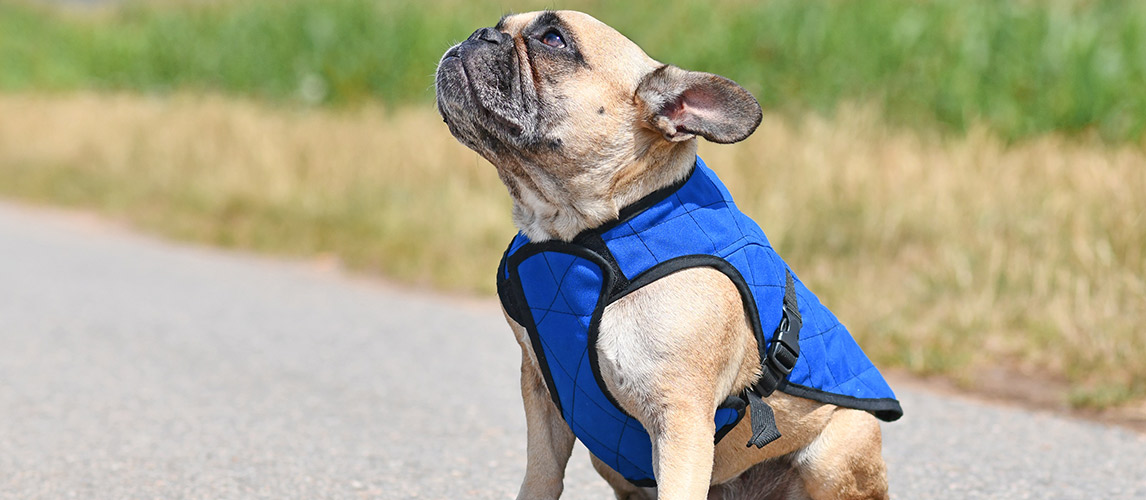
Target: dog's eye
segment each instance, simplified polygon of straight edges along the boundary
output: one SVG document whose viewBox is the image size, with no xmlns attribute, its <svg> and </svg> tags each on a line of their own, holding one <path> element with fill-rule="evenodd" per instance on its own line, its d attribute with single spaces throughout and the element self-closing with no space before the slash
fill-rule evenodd
<svg viewBox="0 0 1146 500">
<path fill-rule="evenodd" d="M 565 41 L 559 33 L 555 31 L 549 31 L 540 37 L 540 41 L 546 45 L 555 48 L 562 48 L 566 46 Z"/>
</svg>

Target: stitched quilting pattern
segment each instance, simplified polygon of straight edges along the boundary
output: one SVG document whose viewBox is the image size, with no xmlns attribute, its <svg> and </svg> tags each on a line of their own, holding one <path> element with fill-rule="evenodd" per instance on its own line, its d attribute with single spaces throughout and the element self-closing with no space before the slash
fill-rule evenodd
<svg viewBox="0 0 1146 500">
<path fill-rule="evenodd" d="M 593 373 L 589 358 L 590 326 L 603 282 L 603 272 L 597 264 L 586 259 L 558 252 L 543 252 L 524 259 L 518 266 L 518 273 L 532 278 L 522 280 L 522 289 L 529 307 L 551 378 L 560 402 L 563 416 L 576 435 L 594 455 L 631 480 L 654 479 L 650 437 L 641 424 L 611 403 L 602 391 Z M 714 417 L 717 429 L 736 420 L 738 413 L 731 409 L 720 409 Z"/>
<path fill-rule="evenodd" d="M 588 358 L 589 329 L 603 282 L 603 272 L 597 264 L 586 259 L 558 252 L 544 252 L 524 259 L 518 267 L 519 275 L 531 277 L 522 281 L 522 290 L 526 298 L 565 420 L 585 446 L 599 458 L 627 477 L 652 479 L 651 463 L 637 464 L 618 453 L 623 445 L 637 454 L 651 456 L 651 444 L 641 425 L 614 406 L 598 387 Z"/>
<path fill-rule="evenodd" d="M 548 373 L 548 386 L 560 404 L 562 415 L 575 434 L 594 455 L 635 484 L 654 484 L 650 437 L 640 423 L 611 402 L 595 376 L 589 352 L 595 349 L 593 322 L 606 278 L 600 263 L 582 256 L 589 250 L 572 244 L 552 245 L 527 252 L 517 265 L 522 295 L 533 324 L 532 335 Z M 614 270 L 630 280 L 653 267 L 674 258 L 693 255 L 717 256 L 731 265 L 747 287 L 758 310 L 762 334 L 769 340 L 780 320 L 788 266 L 774 251 L 760 227 L 737 209 L 725 187 L 698 157 L 694 173 L 678 190 L 628 220 L 599 233 L 618 268 Z M 814 399 L 836 395 L 865 400 L 894 400 L 893 392 L 842 324 L 792 272 L 803 325 L 800 334 L 801 353 L 788 381 L 821 392 L 801 394 Z M 735 423 L 740 414 L 734 409 L 719 409 L 714 417 L 717 429 Z M 531 243 L 518 233 L 506 253 L 503 263 Z M 498 279 L 512 279 L 509 265 Z M 819 400 L 845 405 L 849 402 L 829 399 Z"/>
<path fill-rule="evenodd" d="M 723 258 L 739 271 L 752 291 L 766 339 L 770 337 L 780 320 L 787 265 L 772 248 L 766 236 L 756 223 L 737 209 L 727 189 L 701 159 L 697 158 L 696 171 L 681 188 L 661 202 L 602 234 L 625 276 L 630 279 L 666 260 L 686 255 L 708 254 Z M 866 399 L 894 398 L 893 392 L 845 328 L 794 273 L 799 307 L 804 322 L 800 337 L 801 354 L 794 370 L 789 376 L 790 382 L 828 392 Z"/>
</svg>

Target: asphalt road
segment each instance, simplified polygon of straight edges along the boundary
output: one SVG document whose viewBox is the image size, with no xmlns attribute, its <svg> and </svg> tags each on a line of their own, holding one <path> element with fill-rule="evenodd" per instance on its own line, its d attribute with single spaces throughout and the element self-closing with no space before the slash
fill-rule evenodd
<svg viewBox="0 0 1146 500">
<path fill-rule="evenodd" d="M 443 297 L 349 277 L 313 264 L 281 261 L 157 241 L 84 218 L 0 203 L 0 498 L 42 499 L 419 498 L 512 498 L 524 467 L 524 419 L 517 390 L 518 351 L 493 301 Z M 893 496 L 900 499 L 1056 498 L 1146 498 L 1146 438 L 1121 429 L 930 394 L 904 386 L 896 388 L 908 416 L 883 428 Z M 566 480 L 566 498 L 612 498 L 589 466 L 585 451 L 578 446 Z"/>
</svg>

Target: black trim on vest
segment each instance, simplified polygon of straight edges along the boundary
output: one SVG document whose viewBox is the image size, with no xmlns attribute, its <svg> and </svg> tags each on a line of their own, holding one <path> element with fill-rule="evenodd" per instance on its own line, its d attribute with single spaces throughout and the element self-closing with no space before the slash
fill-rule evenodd
<svg viewBox="0 0 1146 500">
<path fill-rule="evenodd" d="M 583 246 L 596 253 L 603 258 L 613 271 L 614 277 L 614 284 L 607 293 L 611 297 L 620 290 L 629 286 L 630 282 L 623 273 L 618 262 L 607 245 L 600 233 L 596 232 L 580 233 L 571 243 Z"/>
<path fill-rule="evenodd" d="M 681 270 L 697 267 L 711 267 L 729 277 L 740 293 L 744 309 L 755 335 L 762 365 L 766 369 L 768 356 L 759 314 L 751 289 L 737 269 L 729 262 L 716 256 L 703 254 L 681 256 L 660 263 L 639 274 L 631 280 L 625 279 L 617 262 L 598 233 L 578 235 L 575 243 L 552 241 L 522 245 L 512 256 L 504 257 L 498 271 L 498 294 L 508 314 L 526 329 L 552 399 L 563 419 L 562 407 L 541 345 L 538 331 L 526 304 L 517 266 L 528 257 L 547 251 L 554 251 L 588 259 L 602 268 L 602 293 L 592 317 L 588 333 L 590 364 L 595 379 L 607 399 L 626 415 L 632 417 L 616 400 L 604 383 L 600 370 L 596 346 L 599 332 L 599 323 L 605 307 L 619 299 L 661 278 Z M 903 413 L 900 403 L 891 398 L 865 399 L 831 393 L 798 384 L 790 383 L 784 376 L 775 389 L 794 396 L 834 405 L 868 411 L 881 420 L 889 422 L 899 419 Z M 717 430 L 713 440 L 717 443 L 746 416 L 747 402 L 738 395 L 730 395 L 718 408 L 735 408 L 738 415 L 734 422 Z M 636 486 L 655 486 L 655 481 L 647 484 L 635 481 Z M 509 278 L 504 278 L 507 265 L 510 270 Z"/>
<path fill-rule="evenodd" d="M 627 481 L 636 486 L 644 488 L 656 488 L 657 486 L 655 479 L 633 480 L 627 478 L 623 478 Z"/>
<path fill-rule="evenodd" d="M 673 194 L 680 189 L 692 178 L 696 171 L 696 161 L 685 176 L 672 184 L 661 188 L 620 209 L 617 218 L 596 227 L 584 230 L 565 245 L 578 245 L 588 248 L 603 258 L 613 272 L 615 283 L 607 295 L 615 296 L 618 291 L 628 287 L 629 281 L 622 272 L 618 263 L 601 236 L 605 232 L 629 220 Z M 497 290 L 503 306 L 509 316 L 523 326 L 523 308 L 527 308 L 524 297 L 519 294 L 513 294 L 512 289 L 502 280 L 507 280 L 505 270 L 509 253 L 515 241 L 511 239 L 510 243 L 503 255 L 498 271 Z M 518 249 L 518 253 L 526 247 L 546 243 L 563 243 L 557 240 L 538 243 L 529 243 Z"/>
<path fill-rule="evenodd" d="M 640 284 L 635 280 L 631 282 L 625 278 L 611 252 L 603 245 L 604 241 L 597 236 L 606 255 L 600 255 L 585 243 L 593 241 L 592 235 L 582 235 L 577 243 L 550 241 L 523 245 L 514 254 L 503 260 L 498 272 L 499 279 L 498 290 L 503 305 L 512 318 L 524 327 L 529 335 L 531 344 L 551 397 L 560 415 L 564 418 L 562 406 L 540 341 L 540 336 L 524 296 L 518 267 L 524 260 L 539 253 L 548 252 L 562 253 L 589 260 L 601 268 L 603 277 L 602 290 L 592 316 L 587 334 L 589 362 L 594 378 L 607 400 L 625 415 L 639 421 L 622 407 L 604 382 L 600 369 L 597 346 L 600 320 L 606 307 L 621 297 L 647 283 Z M 715 410 L 730 408 L 736 411 L 737 417 L 730 423 L 716 430 L 713 443 L 717 443 L 746 417 L 747 401 L 737 395 L 730 395 Z M 696 261 L 673 259 L 654 267 L 659 268 L 677 260 L 683 264 L 694 263 L 681 268 L 697 267 L 702 260 L 707 266 L 727 268 L 721 272 L 734 273 L 739 278 L 739 272 L 729 263 L 717 257 L 708 255 L 696 255 Z M 752 300 L 744 306 L 753 312 L 754 322 L 760 322 Z M 656 487 L 655 481 L 647 482 L 637 481 L 632 484 L 644 487 Z M 506 266 L 509 270 L 509 277 L 502 282 Z M 652 267 L 640 276 L 651 277 Z"/>
<path fill-rule="evenodd" d="M 767 355 L 766 344 L 755 299 L 750 287 L 739 271 L 725 259 L 713 255 L 703 254 L 695 254 L 676 257 L 657 264 L 634 277 L 628 286 L 616 294 L 610 302 L 615 301 L 661 278 L 681 270 L 697 267 L 711 267 L 724 274 L 732 281 L 740 293 L 745 313 L 748 318 L 756 339 L 762 366 L 766 366 Z"/>
<path fill-rule="evenodd" d="M 761 368 L 761 377 L 751 387 L 746 389 L 742 401 L 753 407 L 753 439 L 749 444 L 759 448 L 780 437 L 773 417 L 771 408 L 762 403 L 761 396 L 765 397 L 787 382 L 787 377 L 795 363 L 795 358 L 789 359 L 788 370 L 781 370 L 775 366 L 778 362 L 768 351 L 753 292 L 740 272 L 728 260 L 708 254 L 696 254 L 682 256 L 667 260 L 648 269 L 633 278 L 629 286 L 620 291 L 612 300 L 617 300 L 659 279 L 681 270 L 698 267 L 710 267 L 726 275 L 738 289 L 745 313 L 748 318 L 756 339 Z M 798 357 L 799 326 L 799 312 L 795 312 L 795 329 L 790 331 L 778 327 L 771 340 L 774 348 L 782 341 L 796 341 L 795 353 Z M 786 307 L 796 307 L 794 285 L 790 271 L 788 271 L 784 288 Z M 786 319 L 781 319 L 781 325 L 785 325 Z M 736 423 L 742 419 L 742 414 Z"/>
<path fill-rule="evenodd" d="M 509 252 L 508 247 L 498 266 L 496 283 L 497 293 L 503 308 L 508 316 L 520 325 L 525 326 L 524 316 L 522 312 L 527 306 L 524 297 L 520 295 L 515 287 L 510 286 L 511 281 L 507 275 L 506 269 Z M 512 247 L 512 240 L 509 246 Z"/>
<path fill-rule="evenodd" d="M 657 280 L 675 272 L 694 267 L 711 267 L 727 275 L 737 287 L 741 295 L 745 310 L 755 334 L 762 366 L 766 366 L 768 357 L 767 350 L 762 340 L 764 335 L 754 297 L 743 277 L 728 261 L 715 256 L 702 254 L 681 256 L 663 262 L 652 267 L 633 278 L 628 286 L 615 294 L 609 302 L 615 301 Z M 792 395 L 816 401 L 870 412 L 879 419 L 889 422 L 897 420 L 903 413 L 900 403 L 892 398 L 864 399 L 830 393 L 798 384 L 790 383 L 785 376 L 778 384 L 776 390 Z"/>
<path fill-rule="evenodd" d="M 624 223 L 677 192 L 692 178 L 696 171 L 696 161 L 685 176 L 672 184 L 661 188 L 620 209 L 617 218 L 596 227 L 584 230 L 574 238 L 574 241 L 590 234 L 600 235 L 619 225 Z"/>
<path fill-rule="evenodd" d="M 832 393 L 794 383 L 786 382 L 779 387 L 780 391 L 790 395 L 843 407 L 866 411 L 886 422 L 891 422 L 899 419 L 903 414 L 902 407 L 897 400 L 889 398 L 866 399 Z"/>
<path fill-rule="evenodd" d="M 791 338 L 780 338 L 785 324 L 784 318 L 771 339 L 766 339 L 752 289 L 738 270 L 727 260 L 713 255 L 701 254 L 680 256 L 657 264 L 629 280 L 601 235 L 624 223 L 677 192 L 690 180 L 696 171 L 695 163 L 689 173 L 677 182 L 654 191 L 620 210 L 617 218 L 600 226 L 582 231 L 569 242 L 554 240 L 523 245 L 511 255 L 512 239 L 499 265 L 497 284 L 498 295 L 508 315 L 525 328 L 552 399 L 562 418 L 564 414 L 540 340 L 540 336 L 525 297 L 517 267 L 526 259 L 542 252 L 562 253 L 588 260 L 599 266 L 602 273 L 602 289 L 588 326 L 588 353 L 592 372 L 596 382 L 608 401 L 629 418 L 634 418 L 618 402 L 607 388 L 600 371 L 597 345 L 600 321 L 605 308 L 612 303 L 661 278 L 681 270 L 698 267 L 710 267 L 726 275 L 738 289 L 745 313 L 756 338 L 763 376 L 749 390 L 765 396 L 776 390 L 795 396 L 830 404 L 867 411 L 882 420 L 890 422 L 901 418 L 903 411 L 898 401 L 890 398 L 864 399 L 836 394 L 789 382 L 787 378 L 790 371 L 776 368 L 767 348 L 768 342 L 796 341 L 796 348 L 779 364 L 794 365 L 799 353 L 798 349 L 800 321 L 791 272 L 787 270 L 787 280 L 785 284 L 785 307 L 795 308 L 794 317 L 786 317 L 792 324 Z M 717 429 L 713 440 L 717 443 L 744 419 L 749 402 L 746 393 L 729 395 L 717 409 L 736 409 L 737 417 L 732 423 Z M 639 487 L 655 487 L 655 480 L 629 481 Z"/>
<path fill-rule="evenodd" d="M 516 292 L 525 305 L 521 279 L 518 273 L 518 266 L 526 259 L 540 253 L 547 252 L 563 253 L 592 262 L 600 267 L 602 274 L 602 288 L 599 293 L 598 301 L 591 317 L 587 335 L 589 361 L 594 377 L 608 401 L 618 408 L 621 412 L 631 417 L 616 400 L 607 388 L 600 373 L 596 346 L 600 320 L 609 298 L 608 292 L 612 289 L 615 278 L 615 272 L 606 259 L 586 247 L 575 244 L 558 241 L 548 241 L 539 243 L 528 243 L 511 255 L 507 264 L 510 274 L 510 280 L 514 285 Z M 552 399 L 563 419 L 564 418 L 562 406 L 551 373 L 540 342 L 540 335 L 527 304 L 520 313 L 527 319 L 527 323 L 521 323 L 527 330 L 536 357 Z"/>
</svg>

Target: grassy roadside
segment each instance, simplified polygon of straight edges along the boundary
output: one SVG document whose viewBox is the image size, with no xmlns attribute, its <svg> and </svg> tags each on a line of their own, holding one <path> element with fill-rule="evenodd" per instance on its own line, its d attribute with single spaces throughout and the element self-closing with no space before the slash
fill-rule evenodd
<svg viewBox="0 0 1146 500">
<path fill-rule="evenodd" d="M 997 365 L 1070 383 L 1074 405 L 1104 408 L 1146 394 L 1146 227 L 1146 153 L 1139 148 L 1051 136 L 1010 144 L 979 128 L 960 138 L 902 132 L 886 126 L 876 111 L 843 108 L 833 121 L 768 116 L 755 136 L 738 146 L 702 146 L 702 154 L 729 184 L 743 209 L 756 217 L 785 258 L 851 328 L 869 353 L 884 366 L 902 366 L 916 373 L 945 375 L 973 386 L 979 373 Z M 384 113 L 376 104 L 358 110 L 282 109 L 227 98 L 181 95 L 164 99 L 124 95 L 0 95 L 0 195 L 97 209 L 169 237 L 292 255 L 334 254 L 352 267 L 380 272 L 404 281 L 489 293 L 496 261 L 512 232 L 506 195 L 490 166 L 452 140 L 433 111 L 418 107 Z"/>
<path fill-rule="evenodd" d="M 1141 142 L 1146 123 L 1146 23 L 1146 2 L 1095 0 L 999 1 L 995 0 L 774 0 L 763 2 L 688 0 L 682 2 L 571 0 L 561 6 L 587 11 L 621 30 L 660 60 L 688 68 L 719 72 L 744 84 L 771 110 L 783 109 L 798 117 L 809 109 L 831 115 L 841 102 L 875 102 L 884 120 L 896 125 L 940 125 L 950 130 L 965 131 L 973 124 L 984 124 L 1009 141 L 1050 132 L 1096 134 L 1113 141 Z M 493 24 L 501 13 L 550 7 L 553 3 L 537 0 L 436 0 L 421 2 L 355 0 L 254 0 L 175 3 L 137 2 L 120 7 L 67 15 L 18 2 L 0 2 L 0 90 L 97 89 L 166 94 L 178 90 L 222 92 L 282 101 L 334 104 L 379 100 L 390 105 L 430 101 L 433 69 L 443 50 L 480 26 Z"/>
<path fill-rule="evenodd" d="M 435 114 L 422 110 L 398 113 L 388 118 L 380 106 L 369 106 L 353 113 L 303 109 L 285 110 L 221 98 L 180 96 L 168 100 L 133 96 L 82 95 L 68 98 L 0 96 L 0 194 L 66 205 L 95 208 L 173 238 L 293 255 L 333 254 L 353 267 L 379 272 L 400 280 L 444 288 L 488 291 L 486 269 L 472 264 L 497 258 L 513 225 L 505 216 L 510 203 L 500 182 L 480 157 L 458 148 Z"/>
</svg>

